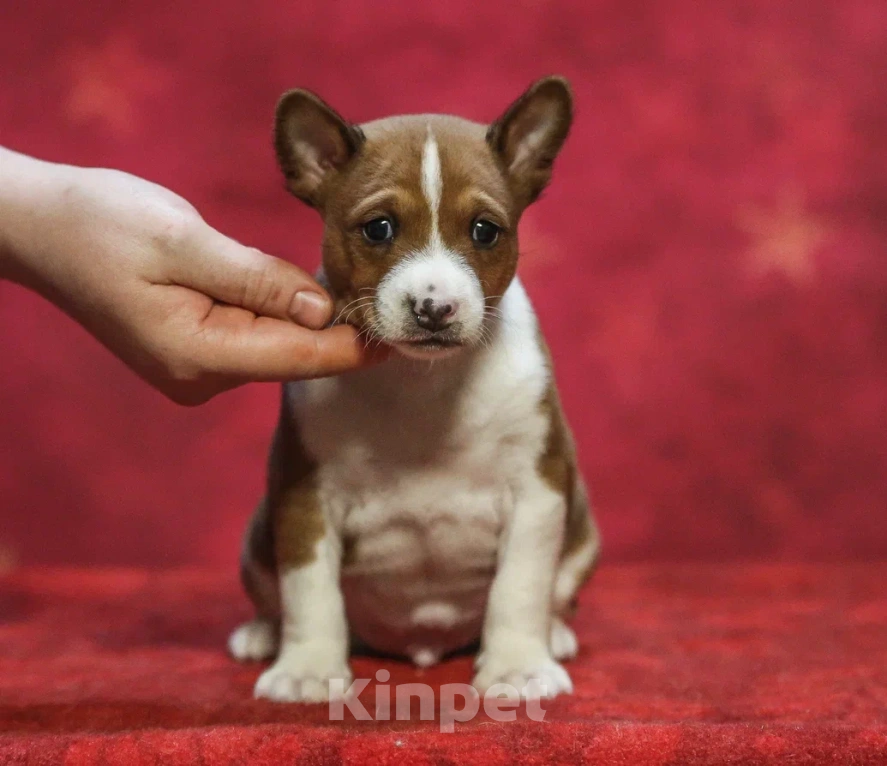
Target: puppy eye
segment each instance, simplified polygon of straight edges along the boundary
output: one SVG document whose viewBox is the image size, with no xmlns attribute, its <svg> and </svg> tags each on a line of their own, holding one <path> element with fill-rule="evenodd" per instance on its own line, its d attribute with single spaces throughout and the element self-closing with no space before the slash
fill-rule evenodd
<svg viewBox="0 0 887 766">
<path fill-rule="evenodd" d="M 492 222 L 485 219 L 477 219 L 472 223 L 471 230 L 471 237 L 474 243 L 480 247 L 487 248 L 492 247 L 497 242 L 500 232 L 500 227 Z"/>
<path fill-rule="evenodd" d="M 382 244 L 390 242 L 394 237 L 394 224 L 392 220 L 386 217 L 379 217 L 364 224 L 362 228 L 363 235 L 366 241 L 372 244 Z"/>
</svg>

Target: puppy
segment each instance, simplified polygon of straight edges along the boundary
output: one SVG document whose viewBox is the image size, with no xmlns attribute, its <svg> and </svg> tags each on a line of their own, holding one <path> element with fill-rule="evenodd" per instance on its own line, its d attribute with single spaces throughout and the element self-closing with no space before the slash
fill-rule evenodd
<svg viewBox="0 0 887 766">
<path fill-rule="evenodd" d="M 369 342 L 387 344 L 397 351 L 389 361 L 349 375 L 286 385 L 269 465 L 267 493 L 248 527 L 242 558 L 242 579 L 258 616 L 233 632 L 228 648 L 238 660 L 276 659 L 256 683 L 255 696 L 280 701 L 327 701 L 332 679 L 350 685 L 349 648 L 355 643 L 429 667 L 449 653 L 481 642 L 473 684 L 480 693 L 503 681 L 527 698 L 571 692 L 571 680 L 559 662 L 577 653 L 576 637 L 567 625 L 575 595 L 597 561 L 599 540 L 558 398 L 547 351 L 529 300 L 515 274 L 519 252 L 517 229 L 521 213 L 542 193 L 570 126 L 573 100 L 566 81 L 553 77 L 537 81 L 490 126 L 441 115 L 397 116 L 360 125 L 350 124 L 313 94 L 298 89 L 283 95 L 276 114 L 276 152 L 290 192 L 320 212 L 324 222 L 322 275 L 339 308 L 339 320 L 358 326 Z"/>
</svg>

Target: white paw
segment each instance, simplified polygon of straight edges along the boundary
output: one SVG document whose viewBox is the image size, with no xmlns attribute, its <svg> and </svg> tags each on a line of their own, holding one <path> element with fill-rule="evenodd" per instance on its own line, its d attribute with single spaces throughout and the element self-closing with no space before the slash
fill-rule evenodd
<svg viewBox="0 0 887 766">
<path fill-rule="evenodd" d="M 304 645 L 286 646 L 279 659 L 259 677 L 254 690 L 255 697 L 284 702 L 322 703 L 345 692 L 351 684 L 352 676 L 344 651 L 331 651 L 328 646 Z"/>
<path fill-rule="evenodd" d="M 578 642 L 574 631 L 559 618 L 555 617 L 552 621 L 549 643 L 552 656 L 557 660 L 565 660 L 574 658 L 578 652 Z"/>
<path fill-rule="evenodd" d="M 473 685 L 482 696 L 494 685 L 501 684 L 505 686 L 495 690 L 498 694 L 514 699 L 550 699 L 562 694 L 572 693 L 573 687 L 569 675 L 563 667 L 550 657 L 544 657 L 533 661 L 519 662 L 490 655 L 484 658 L 480 669 L 473 681 Z"/>
<path fill-rule="evenodd" d="M 268 620 L 257 619 L 242 624 L 231 633 L 228 642 L 228 649 L 231 655 L 239 661 L 259 661 L 269 659 L 276 654 L 278 646 L 278 632 L 275 626 Z"/>
</svg>

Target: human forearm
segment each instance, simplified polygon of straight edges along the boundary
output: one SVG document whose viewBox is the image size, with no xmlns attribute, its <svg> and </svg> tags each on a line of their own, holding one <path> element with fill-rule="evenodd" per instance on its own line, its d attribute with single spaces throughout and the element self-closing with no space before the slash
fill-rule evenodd
<svg viewBox="0 0 887 766">
<path fill-rule="evenodd" d="M 208 225 L 191 204 L 169 190 L 132 175 L 112 170 L 82 168 L 43 162 L 0 148 L 0 278 L 12 279 L 41 293 L 73 317 L 142 377 L 176 401 L 198 404 L 219 392 L 251 380 L 289 380 L 335 374 L 366 364 L 371 357 L 354 328 L 342 326 L 325 329 L 334 308 L 328 294 L 309 276 L 291 264 L 230 239 Z"/>
</svg>

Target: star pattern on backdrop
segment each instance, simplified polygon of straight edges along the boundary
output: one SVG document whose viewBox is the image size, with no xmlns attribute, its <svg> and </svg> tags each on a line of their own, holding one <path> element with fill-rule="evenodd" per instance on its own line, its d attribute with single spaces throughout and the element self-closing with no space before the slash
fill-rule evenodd
<svg viewBox="0 0 887 766">
<path fill-rule="evenodd" d="M 133 133 L 138 127 L 139 110 L 146 98 L 154 97 L 166 90 L 172 81 L 171 73 L 163 66 L 145 56 L 138 48 L 132 38 L 124 34 L 116 34 L 95 47 L 78 46 L 70 50 L 66 62 L 66 68 L 70 78 L 70 89 L 66 100 L 65 111 L 70 120 L 75 123 L 101 122 L 114 133 Z"/>
<path fill-rule="evenodd" d="M 814 279 L 817 271 L 816 254 L 829 237 L 829 230 L 807 207 L 801 194 L 796 191 L 787 191 L 774 206 L 751 206 L 741 210 L 737 218 L 737 226 L 749 237 L 750 243 L 746 251 L 746 264 L 752 274 L 759 277 L 773 273 L 780 274 L 795 284 L 806 284 Z"/>
</svg>

